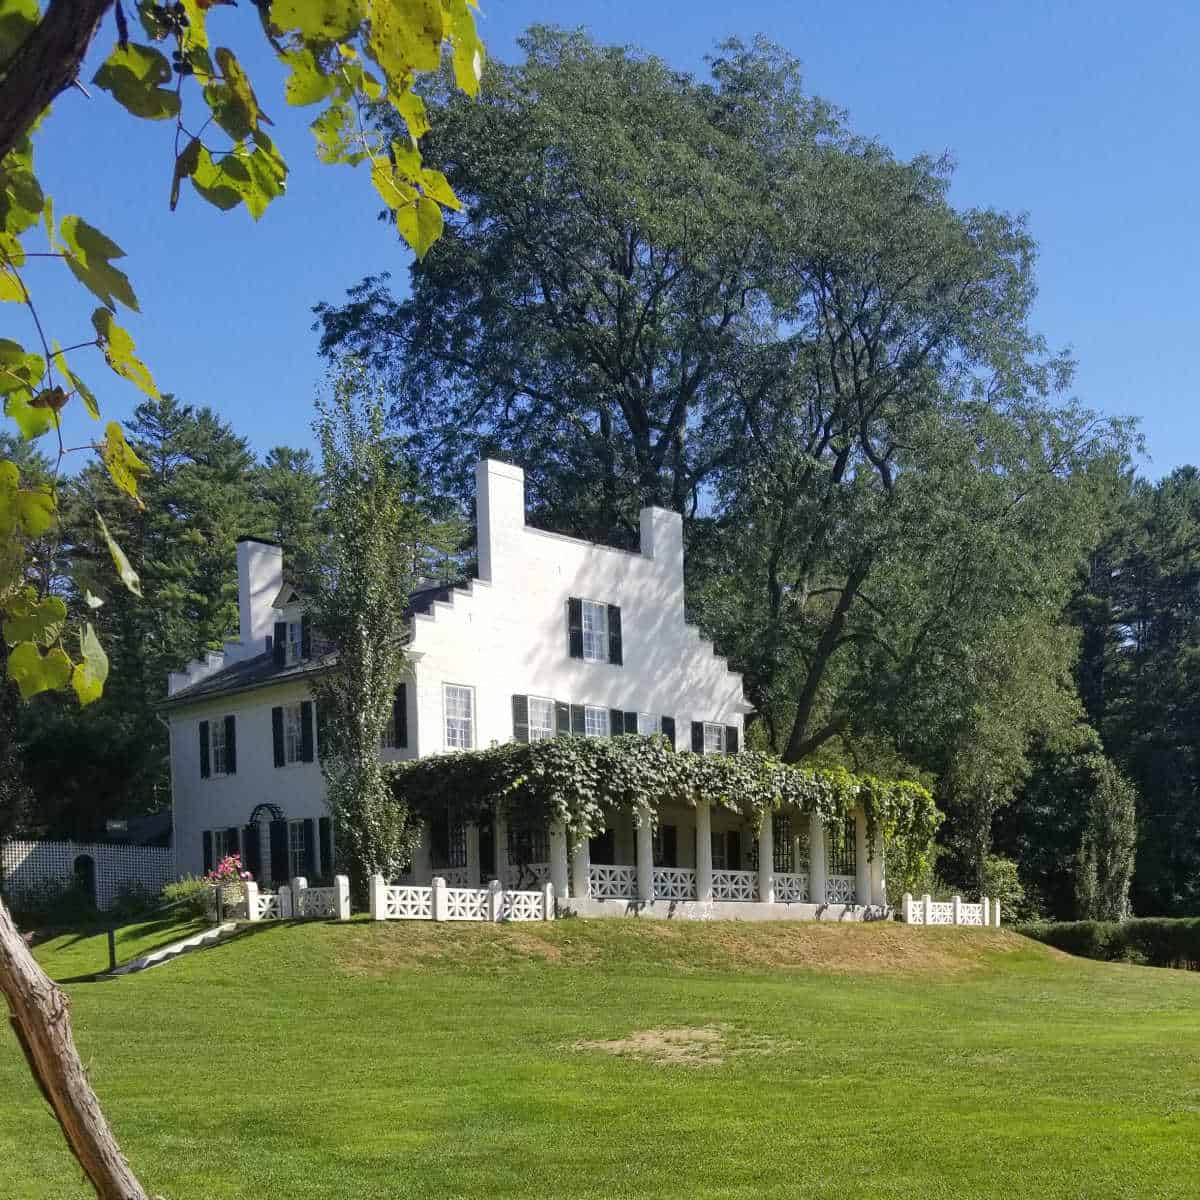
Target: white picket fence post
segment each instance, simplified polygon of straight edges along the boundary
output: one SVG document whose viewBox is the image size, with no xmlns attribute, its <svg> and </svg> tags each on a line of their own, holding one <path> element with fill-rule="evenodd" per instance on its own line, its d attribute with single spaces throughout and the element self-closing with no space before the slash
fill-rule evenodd
<svg viewBox="0 0 1200 1200">
<path fill-rule="evenodd" d="M 293 917 L 293 901 L 291 888 L 286 884 L 281 884 L 278 890 L 279 904 L 279 913 L 280 919 L 289 919 Z"/>
<path fill-rule="evenodd" d="M 962 899 L 960 895 L 955 895 L 952 899 L 952 909 L 953 925 L 958 926 L 962 924 Z"/>
<path fill-rule="evenodd" d="M 499 879 L 491 879 L 487 886 L 488 893 L 487 902 L 487 920 L 493 923 L 499 922 L 502 918 L 503 910 L 503 892 Z"/>
<path fill-rule="evenodd" d="M 381 874 L 372 874 L 369 880 L 369 906 L 371 919 L 378 921 L 386 919 L 386 884 L 384 878 Z"/>
<path fill-rule="evenodd" d="M 922 911 L 923 924 L 928 927 L 932 922 L 932 907 L 933 903 L 932 898 L 928 893 L 922 896 L 923 913 Z"/>
<path fill-rule="evenodd" d="M 1001 924 L 1001 904 L 998 897 L 994 899 L 992 907 L 993 915 L 993 923 L 996 928 L 1000 928 Z"/>
<path fill-rule="evenodd" d="M 990 917 L 989 898 L 983 895 L 980 902 L 982 907 L 982 925 L 985 927 L 989 926 L 991 922 Z"/>
<path fill-rule="evenodd" d="M 913 899 L 912 894 L 905 892 L 902 898 L 902 913 L 904 924 L 913 924 Z"/>
<path fill-rule="evenodd" d="M 244 885 L 247 907 L 247 917 L 248 921 L 254 922 L 259 920 L 259 891 L 257 883 L 253 881 L 246 881 Z"/>
<path fill-rule="evenodd" d="M 546 882 L 543 889 L 544 911 L 543 915 L 545 920 L 553 920 L 555 916 L 555 890 L 552 882 Z"/>
<path fill-rule="evenodd" d="M 307 877 L 294 877 L 291 882 L 292 914 L 297 919 L 304 917 L 305 913 L 304 894 L 308 887 Z"/>
<path fill-rule="evenodd" d="M 349 879 L 344 875 L 336 875 L 334 881 L 336 920 L 349 920 L 351 913 Z"/>
<path fill-rule="evenodd" d="M 444 878 L 439 876 L 434 876 L 431 883 L 432 891 L 432 919 L 437 922 L 446 921 L 447 917 L 448 906 L 446 894 L 446 882 Z"/>
</svg>

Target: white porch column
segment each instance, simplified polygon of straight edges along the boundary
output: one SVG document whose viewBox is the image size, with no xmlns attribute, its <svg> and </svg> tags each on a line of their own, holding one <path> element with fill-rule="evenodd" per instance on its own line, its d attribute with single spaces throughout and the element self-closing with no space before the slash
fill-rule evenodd
<svg viewBox="0 0 1200 1200">
<path fill-rule="evenodd" d="M 637 886 L 638 900 L 645 904 L 651 903 L 654 897 L 653 884 L 653 837 L 650 817 L 645 814 L 638 814 L 635 819 Z"/>
<path fill-rule="evenodd" d="M 467 883 L 467 887 L 479 888 L 481 880 L 480 845 L 480 836 L 478 823 L 468 821 L 465 825 L 465 836 Z"/>
<path fill-rule="evenodd" d="M 871 895 L 871 904 L 885 908 L 888 902 L 887 895 L 884 847 L 882 834 L 877 832 L 873 842 L 873 855 L 870 865 Z"/>
<path fill-rule="evenodd" d="M 769 812 L 763 816 L 758 835 L 758 901 L 764 903 L 774 903 L 773 836 L 773 814 Z"/>
<path fill-rule="evenodd" d="M 571 857 L 571 898 L 581 900 L 588 898 L 590 889 L 590 848 L 588 839 L 584 838 L 574 850 Z"/>
<path fill-rule="evenodd" d="M 507 824 L 503 815 L 497 814 L 493 820 L 495 853 L 495 865 L 496 877 L 501 881 L 502 885 L 507 886 L 508 860 Z"/>
<path fill-rule="evenodd" d="M 550 881 L 553 886 L 553 893 L 556 898 L 566 899 L 568 892 L 569 868 L 566 830 L 562 821 L 552 821 L 549 831 Z"/>
<path fill-rule="evenodd" d="M 414 851 L 412 869 L 414 883 L 427 884 L 432 878 L 433 871 L 432 862 L 432 846 L 431 827 L 429 821 L 423 821 L 421 825 L 419 841 Z"/>
<path fill-rule="evenodd" d="M 824 905 L 826 900 L 826 883 L 827 879 L 825 830 L 824 825 L 818 813 L 814 811 L 810 816 L 809 859 L 809 894 L 810 902 L 819 905 Z"/>
<path fill-rule="evenodd" d="M 696 807 L 696 846 L 695 851 L 697 900 L 708 904 L 713 900 L 712 860 L 711 803 L 707 800 L 699 800 Z"/>
<path fill-rule="evenodd" d="M 865 906 L 871 903 L 870 867 L 868 859 L 868 836 L 866 816 L 864 811 L 860 809 L 855 812 L 855 898 L 857 904 Z"/>
</svg>

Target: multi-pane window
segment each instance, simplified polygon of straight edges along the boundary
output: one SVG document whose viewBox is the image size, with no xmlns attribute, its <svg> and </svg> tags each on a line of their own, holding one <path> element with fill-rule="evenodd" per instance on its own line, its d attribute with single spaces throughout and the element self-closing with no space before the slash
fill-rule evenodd
<svg viewBox="0 0 1200 1200">
<path fill-rule="evenodd" d="M 284 738 L 284 761 L 289 764 L 303 761 L 303 734 L 302 711 L 301 704 L 283 706 Z"/>
<path fill-rule="evenodd" d="M 712 832 L 711 837 L 711 850 L 712 866 L 714 870 L 721 870 L 730 869 L 727 864 L 726 849 L 726 839 L 724 833 Z"/>
<path fill-rule="evenodd" d="M 224 720 L 219 719 L 209 723 L 209 736 L 211 771 L 212 776 L 220 776 L 228 773 L 228 767 L 226 733 Z"/>
<path fill-rule="evenodd" d="M 289 823 L 289 878 L 293 878 L 303 875 L 307 869 L 308 857 L 308 850 L 307 827 L 304 821 L 294 821 Z"/>
<path fill-rule="evenodd" d="M 793 842 L 791 820 L 789 814 L 777 813 L 772 817 L 773 849 L 773 870 L 778 873 L 790 873 L 796 869 L 793 852 Z"/>
<path fill-rule="evenodd" d="M 660 720 L 658 716 L 639 712 L 637 717 L 638 725 L 638 733 L 644 735 L 652 735 L 660 732 Z"/>
<path fill-rule="evenodd" d="M 585 600 L 582 604 L 583 655 L 585 661 L 609 662 L 609 637 L 607 605 Z"/>
<path fill-rule="evenodd" d="M 529 737 L 530 742 L 553 738 L 556 732 L 555 723 L 555 704 L 553 700 L 544 698 L 529 696 L 528 701 Z"/>
<path fill-rule="evenodd" d="M 380 736 L 380 747 L 384 749 L 397 749 L 397 739 L 395 713 L 394 708 L 390 714 L 387 722 Z"/>
<path fill-rule="evenodd" d="M 843 822 L 830 828 L 828 836 L 828 874 L 848 876 L 856 874 L 856 829 L 854 816 L 850 816 Z"/>
<path fill-rule="evenodd" d="M 607 736 L 611 733 L 610 714 L 607 708 L 593 706 L 585 706 L 584 713 L 584 732 L 587 737 L 600 737 Z"/>
<path fill-rule="evenodd" d="M 287 626 L 287 662 L 292 663 L 299 662 L 302 658 L 302 622 L 289 622 Z"/>
<path fill-rule="evenodd" d="M 725 754 L 725 727 L 719 724 L 705 722 L 704 727 L 704 754 Z"/>
<path fill-rule="evenodd" d="M 468 750 L 474 748 L 474 689 L 467 686 L 445 684 L 444 689 L 445 729 L 445 742 L 447 749 L 457 749 Z"/>
</svg>

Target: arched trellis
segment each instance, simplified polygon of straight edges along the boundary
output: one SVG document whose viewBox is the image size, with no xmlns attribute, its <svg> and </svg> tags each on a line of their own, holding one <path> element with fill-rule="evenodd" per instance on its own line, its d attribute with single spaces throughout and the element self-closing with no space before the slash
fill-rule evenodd
<svg viewBox="0 0 1200 1200">
<path fill-rule="evenodd" d="M 272 803 L 262 801 L 251 812 L 248 824 L 254 825 L 263 820 L 285 820 L 285 814 L 282 808 Z"/>
</svg>

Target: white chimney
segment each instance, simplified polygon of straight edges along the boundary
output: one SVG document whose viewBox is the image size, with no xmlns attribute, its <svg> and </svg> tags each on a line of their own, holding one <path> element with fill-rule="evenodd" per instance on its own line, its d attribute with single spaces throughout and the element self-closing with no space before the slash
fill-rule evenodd
<svg viewBox="0 0 1200 1200">
<path fill-rule="evenodd" d="M 237 544 L 238 594 L 239 600 L 239 636 L 243 657 L 254 657 L 266 651 L 266 638 L 272 634 L 275 615 L 272 605 L 283 585 L 283 550 L 278 545 L 250 538 L 241 538 Z"/>
<path fill-rule="evenodd" d="M 515 550 L 509 539 L 515 540 L 525 526 L 525 501 L 524 472 L 521 468 L 493 460 L 483 460 L 476 465 L 477 497 L 477 538 L 479 565 L 479 579 L 492 582 L 497 564 L 513 560 L 505 549 Z"/>
</svg>

